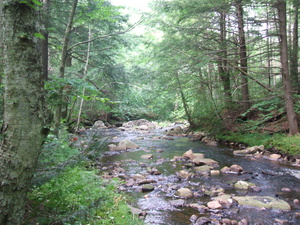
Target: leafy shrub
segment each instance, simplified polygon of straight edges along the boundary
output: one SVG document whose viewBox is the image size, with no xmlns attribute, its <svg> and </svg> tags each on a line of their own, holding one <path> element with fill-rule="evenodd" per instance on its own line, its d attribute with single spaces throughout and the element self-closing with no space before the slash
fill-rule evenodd
<svg viewBox="0 0 300 225">
<path fill-rule="evenodd" d="M 116 193 L 116 185 L 121 181 L 115 180 L 109 181 L 105 181 L 99 178 L 95 170 L 90 171 L 80 167 L 74 167 L 72 168 L 68 168 L 60 175 L 32 191 L 29 196 L 31 209 L 29 217 L 27 219 L 26 224 L 51 224 L 54 222 L 62 224 L 129 224 L 138 224 L 141 223 L 133 218 L 129 208 L 126 204 L 124 196 Z"/>
</svg>

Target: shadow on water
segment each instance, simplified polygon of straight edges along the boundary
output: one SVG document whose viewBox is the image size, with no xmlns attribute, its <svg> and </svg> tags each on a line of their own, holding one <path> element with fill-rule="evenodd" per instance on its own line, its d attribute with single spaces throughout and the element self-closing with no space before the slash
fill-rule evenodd
<svg viewBox="0 0 300 225">
<path fill-rule="evenodd" d="M 138 132 L 131 131 L 121 132 L 114 129 L 104 129 L 100 135 L 115 139 L 110 139 L 111 143 L 117 143 L 123 139 L 129 139 L 140 145 L 139 149 L 122 152 L 109 152 L 104 154 L 100 160 L 101 165 L 106 166 L 110 165 L 114 163 L 119 163 L 125 171 L 125 176 L 129 177 L 136 174 L 147 174 L 147 178 L 155 180 L 155 188 L 152 192 L 142 193 L 140 187 L 136 186 L 130 187 L 125 190 L 130 197 L 131 205 L 148 212 L 145 220 L 146 224 L 157 224 L 180 225 L 191 224 L 189 218 L 194 214 L 216 219 L 227 218 L 238 220 L 247 219 L 250 224 L 281 224 L 280 220 L 286 222 L 283 224 L 300 224 L 300 219 L 295 215 L 299 212 L 300 206 L 292 202 L 295 199 L 300 199 L 300 184 L 299 186 L 300 173 L 299 169 L 282 165 L 278 162 L 261 159 L 252 159 L 233 155 L 233 150 L 224 146 L 208 146 L 203 143 L 197 142 L 191 142 L 185 137 L 175 137 L 174 140 L 166 140 L 160 137 L 164 136 L 163 130 L 155 130 L 150 133 L 146 132 Z M 293 209 L 284 213 L 277 210 L 263 209 L 236 206 L 234 209 L 227 209 L 220 211 L 211 211 L 201 214 L 190 207 L 175 207 L 169 202 L 176 199 L 175 192 L 178 188 L 187 187 L 191 189 L 194 193 L 201 192 L 201 188 L 205 186 L 210 187 L 222 187 L 226 194 L 245 195 L 246 193 L 234 190 L 231 183 L 240 180 L 245 180 L 255 184 L 262 190 L 259 192 L 248 192 L 247 195 L 253 195 L 277 197 L 288 202 Z M 219 164 L 219 169 L 225 166 L 229 166 L 237 164 L 243 167 L 246 173 L 241 175 L 227 174 L 223 174 L 209 177 L 197 176 L 187 179 L 178 179 L 175 173 L 182 169 L 183 165 L 181 162 L 175 163 L 170 161 L 175 156 L 180 156 L 189 149 L 192 149 L 194 153 L 203 153 L 206 158 L 210 158 L 216 160 Z M 197 203 L 205 205 L 212 198 L 202 195 L 185 200 L 185 206 L 189 203 Z M 149 167 L 158 169 L 161 173 L 160 175 L 150 175 L 146 173 Z M 153 159 L 141 159 L 141 156 L 147 154 L 153 154 Z M 286 192 L 281 190 L 288 187 L 292 191 Z"/>
</svg>

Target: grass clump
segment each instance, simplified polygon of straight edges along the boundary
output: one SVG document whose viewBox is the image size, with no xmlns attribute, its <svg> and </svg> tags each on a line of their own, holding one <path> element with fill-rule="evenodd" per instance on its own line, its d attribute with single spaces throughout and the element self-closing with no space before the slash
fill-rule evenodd
<svg viewBox="0 0 300 225">
<path fill-rule="evenodd" d="M 255 133 L 237 132 L 233 132 L 229 133 L 225 133 L 217 134 L 216 137 L 219 140 L 227 141 L 232 142 L 242 143 L 248 146 L 254 146 L 263 145 L 267 148 L 275 148 L 281 152 L 281 153 L 293 156 L 298 155 L 300 154 L 300 135 L 289 136 L 285 134 L 280 133 L 272 135 L 268 134 Z"/>
<path fill-rule="evenodd" d="M 281 152 L 292 156 L 299 155 L 300 153 L 300 135 L 288 136 L 283 136 L 275 135 L 270 141 L 270 145 L 281 151 Z"/>
<path fill-rule="evenodd" d="M 228 133 L 225 133 L 217 134 L 216 137 L 219 141 L 220 140 L 232 142 L 242 143 L 248 146 L 265 145 L 266 147 L 269 146 L 270 141 L 272 137 L 271 135 L 265 134 L 256 133 L 236 132 L 232 132 Z"/>
<path fill-rule="evenodd" d="M 89 170 L 79 167 L 75 167 L 71 168 L 68 168 L 58 176 L 45 183 L 39 187 L 34 189 L 29 195 L 30 208 L 26 224 L 81 224 L 123 224 L 134 225 L 142 223 L 139 220 L 134 218 L 127 204 L 124 196 L 116 192 L 116 187 L 119 181 L 117 180 L 105 181 L 99 178 L 95 170 Z"/>
</svg>

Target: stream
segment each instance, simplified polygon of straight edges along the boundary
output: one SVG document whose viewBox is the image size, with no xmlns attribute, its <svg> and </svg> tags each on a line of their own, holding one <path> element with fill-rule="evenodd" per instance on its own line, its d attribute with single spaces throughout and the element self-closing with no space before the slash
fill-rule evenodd
<svg viewBox="0 0 300 225">
<path fill-rule="evenodd" d="M 128 130 L 122 131 L 116 128 L 91 130 L 86 136 L 93 135 L 99 139 L 107 139 L 108 144 L 116 144 L 125 139 L 130 140 L 140 146 L 136 149 L 129 149 L 125 151 L 111 151 L 107 148 L 103 152 L 98 163 L 98 168 L 108 177 L 118 177 L 127 182 L 119 188 L 128 195 L 129 203 L 132 207 L 137 208 L 147 213 L 144 217 L 145 224 L 166 225 L 211 224 L 219 224 L 222 219 L 227 218 L 232 221 L 224 224 L 235 224 L 234 220 L 239 221 L 245 219 L 250 224 L 263 225 L 272 224 L 300 224 L 300 205 L 297 201 L 300 197 L 300 188 L 299 184 L 300 174 L 300 168 L 283 165 L 277 161 L 272 161 L 261 158 L 257 159 L 235 156 L 232 149 L 222 145 L 214 146 L 209 146 L 199 141 L 193 142 L 187 137 L 166 137 L 166 128 L 161 128 L 150 130 Z M 229 208 L 198 210 L 190 206 L 191 202 L 206 206 L 215 196 L 203 194 L 205 189 L 211 190 L 222 188 L 224 193 L 236 196 L 243 196 L 248 195 L 276 197 L 285 201 L 290 205 L 291 210 L 281 211 L 283 210 L 241 206 L 233 203 Z M 182 179 L 175 174 L 184 169 L 188 171 L 190 168 L 186 162 L 171 160 L 176 156 L 181 156 L 190 149 L 195 153 L 203 153 L 206 158 L 210 158 L 218 162 L 219 166 L 213 169 L 219 170 L 225 166 L 236 164 L 241 166 L 245 172 L 236 174 L 220 174 L 213 176 L 206 174 L 195 174 L 186 179 Z M 141 174 L 148 180 L 151 180 L 155 190 L 143 192 L 141 186 L 135 183 L 129 185 L 127 180 Z M 258 187 L 259 191 L 236 190 L 232 184 L 240 180 L 253 183 Z M 195 194 L 190 198 L 179 198 L 175 193 L 180 188 L 188 188 Z M 206 222 L 193 222 L 192 217 L 203 217 L 210 219 Z M 142 159 L 142 155 L 153 154 L 152 158 Z M 155 174 L 148 172 L 154 169 L 160 172 Z M 247 224 L 241 222 L 238 224 Z"/>
</svg>

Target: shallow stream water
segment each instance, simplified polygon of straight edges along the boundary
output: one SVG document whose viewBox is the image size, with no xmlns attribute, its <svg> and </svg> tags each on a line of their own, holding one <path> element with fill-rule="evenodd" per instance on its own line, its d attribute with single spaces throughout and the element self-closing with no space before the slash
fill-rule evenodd
<svg viewBox="0 0 300 225">
<path fill-rule="evenodd" d="M 233 155 L 233 150 L 225 146 L 209 146 L 204 143 L 189 141 L 188 137 L 174 137 L 174 140 L 165 140 L 165 129 L 157 129 L 149 132 L 145 131 L 120 131 L 116 129 L 103 129 L 97 132 L 100 138 L 108 138 L 108 142 L 115 144 L 124 139 L 129 139 L 141 146 L 135 150 L 129 150 L 121 152 L 111 152 L 107 150 L 100 159 L 100 164 L 103 169 L 117 163 L 125 170 L 123 176 L 129 177 L 136 174 L 147 174 L 147 167 L 157 168 L 161 173 L 161 175 L 147 175 L 147 179 L 153 179 L 157 181 L 154 190 L 146 193 L 142 192 L 139 187 L 129 187 L 124 189 L 129 196 L 131 205 L 147 212 L 145 219 L 145 224 L 166 225 L 184 225 L 191 224 L 190 217 L 194 214 L 220 220 L 220 218 L 228 218 L 238 220 L 247 219 L 250 224 L 260 224 L 265 225 L 270 224 L 300 224 L 300 220 L 297 216 L 300 212 L 300 205 L 293 202 L 294 199 L 300 199 L 300 169 L 283 165 L 276 161 L 272 161 L 264 159 L 252 159 Z M 222 210 L 214 210 L 201 214 L 197 211 L 187 206 L 179 207 L 174 207 L 169 201 L 178 199 L 174 194 L 176 189 L 183 187 L 187 187 L 194 192 L 200 192 L 200 188 L 205 187 L 222 187 L 226 194 L 243 195 L 253 195 L 277 197 L 288 202 L 293 210 L 283 212 L 278 210 L 266 209 L 261 209 L 237 206 L 230 209 Z M 242 166 L 247 173 L 239 175 L 235 174 L 221 174 L 217 176 L 197 176 L 187 179 L 178 179 L 175 173 L 182 169 L 183 164 L 169 161 L 175 156 L 180 156 L 189 149 L 192 149 L 194 153 L 203 153 L 206 158 L 210 158 L 217 161 L 219 165 L 218 169 L 235 164 Z M 256 184 L 262 191 L 253 193 L 252 192 L 236 191 L 230 184 L 239 180 L 244 180 Z M 212 197 L 200 195 L 184 201 L 186 206 L 189 203 L 199 203 L 205 205 Z M 141 159 L 141 156 L 147 154 L 153 154 L 153 159 Z M 290 188 L 291 192 L 284 192 L 281 188 Z"/>
</svg>

